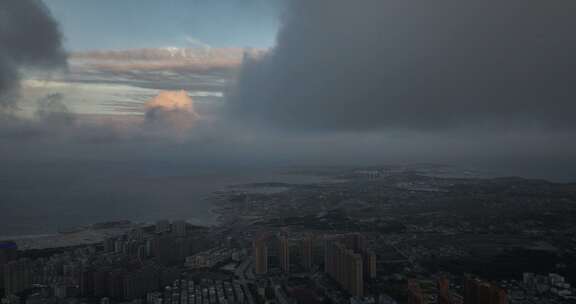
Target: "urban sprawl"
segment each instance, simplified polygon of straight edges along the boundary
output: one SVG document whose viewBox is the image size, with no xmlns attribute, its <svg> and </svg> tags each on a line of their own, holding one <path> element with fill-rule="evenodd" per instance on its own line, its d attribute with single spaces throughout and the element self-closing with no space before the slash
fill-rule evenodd
<svg viewBox="0 0 576 304">
<path fill-rule="evenodd" d="M 99 240 L 34 248 L 17 240 L 0 242 L 0 292 L 3 304 L 102 304 L 121 303 L 144 304 L 341 304 L 441 303 L 488 304 L 515 303 L 576 303 L 576 293 L 570 283 L 576 280 L 576 185 L 518 178 L 501 178 L 457 177 L 438 174 L 438 168 L 419 169 L 398 167 L 382 167 L 315 172 L 327 176 L 326 181 L 312 184 L 261 183 L 231 188 L 214 194 L 213 203 L 220 224 L 210 227 L 196 226 L 182 220 L 160 220 L 152 225 L 124 221 L 95 224 L 82 229 L 103 232 Z"/>
</svg>

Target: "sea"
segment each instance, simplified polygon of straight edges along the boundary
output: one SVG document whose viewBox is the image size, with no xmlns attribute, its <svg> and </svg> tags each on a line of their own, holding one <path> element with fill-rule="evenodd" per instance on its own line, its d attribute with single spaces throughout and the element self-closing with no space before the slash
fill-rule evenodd
<svg viewBox="0 0 576 304">
<path fill-rule="evenodd" d="M 330 181 L 332 177 L 326 173 L 327 168 L 317 169 L 308 168 L 304 170 L 285 166 L 244 166 L 236 165 L 206 166 L 158 161 L 154 162 L 51 162 L 47 161 L 30 163 L 2 163 L 0 170 L 0 239 L 38 235 L 48 235 L 100 222 L 129 220 L 138 223 L 152 223 L 160 219 L 185 220 L 193 224 L 208 226 L 216 224 L 216 216 L 212 212 L 211 198 L 215 192 L 253 183 L 278 183 L 305 184 Z M 487 171 L 462 169 L 441 171 L 444 177 L 473 177 L 520 176 L 546 179 L 559 182 L 575 182 L 573 170 L 561 170 L 560 166 L 546 169 L 528 170 L 528 165 L 517 168 L 507 168 L 503 166 L 496 166 Z M 328 171 L 341 169 L 332 167 Z"/>
<path fill-rule="evenodd" d="M 193 224 L 208 226 L 216 224 L 216 215 L 211 212 L 211 197 L 217 191 L 227 190 L 240 184 L 273 182 L 278 183 L 303 184 L 326 180 L 325 176 L 308 173 L 295 172 L 287 168 L 223 167 L 214 168 L 160 163 L 156 164 L 134 165 L 125 165 L 116 163 L 78 164 L 69 167 L 47 163 L 30 166 L 3 166 L 0 176 L 0 239 L 28 236 L 53 234 L 100 222 L 129 220 L 138 223 L 153 223 L 160 219 L 177 220 L 185 220 Z"/>
</svg>

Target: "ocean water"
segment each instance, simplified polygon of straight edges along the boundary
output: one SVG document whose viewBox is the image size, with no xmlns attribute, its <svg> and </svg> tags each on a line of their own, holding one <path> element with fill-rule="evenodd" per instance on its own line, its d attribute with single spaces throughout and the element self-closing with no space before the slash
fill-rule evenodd
<svg viewBox="0 0 576 304">
<path fill-rule="evenodd" d="M 66 229 L 103 221 L 128 220 L 139 222 L 153 222 L 160 219 L 183 219 L 193 223 L 208 225 L 215 224 L 215 216 L 209 211 L 212 207 L 208 199 L 213 192 L 238 184 L 265 182 L 307 183 L 323 180 L 320 176 L 290 173 L 286 168 L 275 169 L 239 168 L 204 168 L 193 166 L 159 163 L 155 164 L 89 163 L 64 165 L 47 163 L 24 166 L 16 164 L 8 166 L 4 163 L 0 177 L 0 237 L 56 233 L 60 229 Z"/>
<path fill-rule="evenodd" d="M 214 192 L 242 184 L 278 182 L 303 184 L 329 180 L 326 175 L 314 174 L 309 170 L 302 171 L 287 167 L 225 166 L 191 164 L 184 162 L 140 161 L 57 161 L 0 162 L 0 237 L 51 234 L 61 230 L 104 221 L 127 220 L 138 222 L 153 222 L 160 219 L 183 219 L 195 224 L 208 225 L 215 224 L 215 216 L 209 211 L 212 207 L 209 198 Z M 547 179 L 558 182 L 575 182 L 574 171 L 567 161 L 553 165 L 531 165 L 507 166 L 503 164 L 468 166 L 484 173 L 477 177 L 516 176 Z M 456 169 L 455 173 L 468 172 L 464 169 Z"/>
</svg>

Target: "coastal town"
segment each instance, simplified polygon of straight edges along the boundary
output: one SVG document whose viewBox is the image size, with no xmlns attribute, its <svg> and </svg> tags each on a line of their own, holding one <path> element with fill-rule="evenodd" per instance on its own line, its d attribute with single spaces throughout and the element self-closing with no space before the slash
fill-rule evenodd
<svg viewBox="0 0 576 304">
<path fill-rule="evenodd" d="M 576 185 L 516 178 L 447 177 L 425 171 L 391 168 L 362 168 L 332 171 L 324 182 L 305 184 L 259 183 L 227 188 L 214 194 L 212 201 L 219 224 L 207 227 L 193 225 L 183 220 L 160 220 L 149 224 L 124 221 L 102 223 L 42 240 L 41 246 L 29 239 L 0 242 L 3 304 L 83 303 L 194 304 L 332 303 L 337 304 L 449 303 L 576 303 L 575 282 L 576 229 L 571 225 L 576 215 Z M 68 242 L 57 242 L 58 237 Z"/>
</svg>

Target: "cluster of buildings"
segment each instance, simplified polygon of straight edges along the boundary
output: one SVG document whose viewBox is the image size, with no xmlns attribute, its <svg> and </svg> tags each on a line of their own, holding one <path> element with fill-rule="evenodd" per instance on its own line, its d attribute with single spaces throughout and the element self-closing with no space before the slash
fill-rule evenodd
<svg viewBox="0 0 576 304">
<path fill-rule="evenodd" d="M 157 291 L 146 294 L 146 304 L 246 304 L 250 304 L 250 299 L 247 295 L 248 291 L 238 282 L 204 279 L 197 282 L 193 280 L 183 279 L 177 279 L 170 286 L 166 286 L 163 291 Z"/>
<path fill-rule="evenodd" d="M 328 302 L 335 304 L 396 304 L 397 299 L 409 304 L 455 304 L 564 303 L 560 300 L 575 300 L 572 286 L 559 274 L 539 275 L 525 272 L 522 282 L 514 283 L 524 291 L 520 296 L 512 285 L 505 285 L 506 291 L 498 284 L 467 276 L 462 281 L 458 275 L 452 287 L 447 277 L 433 279 L 419 271 L 412 260 L 403 257 L 401 264 L 411 266 L 386 275 L 377 275 L 389 271 L 383 265 L 391 266 L 398 256 L 387 256 L 379 246 L 379 238 L 373 234 L 365 233 L 318 234 L 313 230 L 280 228 L 273 230 L 256 226 L 233 234 L 227 229 L 212 229 L 200 233 L 182 221 L 158 221 L 155 225 L 131 230 L 125 234 L 109 238 L 98 244 L 31 254 L 19 251 L 14 242 L 0 242 L 0 276 L 2 304 L 67 304 L 90 303 L 110 304 L 117 303 L 144 304 L 317 304 Z M 393 294 L 378 289 L 391 281 L 398 281 L 400 294 Z M 560 303 L 539 301 L 540 297 L 559 299 Z M 420 276 L 422 280 L 406 279 Z"/>
<path fill-rule="evenodd" d="M 275 267 L 284 273 L 291 273 L 293 267 L 297 267 L 303 272 L 307 272 L 312 269 L 314 256 L 314 239 L 312 235 L 307 235 L 301 238 L 290 238 L 287 232 L 283 231 L 274 236 L 267 234 L 260 236 L 253 241 L 253 248 L 255 263 L 255 273 L 258 275 L 264 275 L 269 273 L 270 267 Z"/>
<path fill-rule="evenodd" d="M 28 259 L 18 259 L 18 248 L 16 243 L 9 241 L 4 242 L 0 242 L 0 288 L 4 294 L 14 294 L 27 289 L 31 286 L 32 282 L 31 261 Z"/>
<path fill-rule="evenodd" d="M 551 295 L 561 299 L 576 301 L 576 297 L 574 293 L 574 288 L 566 280 L 563 276 L 553 273 L 546 275 L 542 275 L 531 273 L 524 273 L 522 283 L 525 293 L 524 297 L 528 298 L 549 295 Z"/>
<path fill-rule="evenodd" d="M 418 281 L 412 279 L 408 280 L 408 287 L 407 304 L 414 304 L 436 303 L 441 304 L 509 304 L 508 297 L 506 290 L 492 283 L 486 282 L 479 279 L 465 276 L 462 296 L 450 290 L 450 282 L 446 277 L 442 277 L 437 280 L 437 287 L 432 295 L 423 291 Z"/>
<path fill-rule="evenodd" d="M 235 262 L 240 262 L 245 253 L 243 250 L 238 250 L 237 248 L 217 247 L 186 257 L 185 262 L 185 266 L 191 269 L 200 269 L 211 268 L 224 262 L 231 260 Z"/>
<path fill-rule="evenodd" d="M 7 303 L 21 304 L 18 296 L 24 292 L 32 292 L 27 298 L 59 299 L 80 298 L 105 298 L 109 300 L 129 300 L 142 299 L 146 294 L 157 290 L 179 278 L 182 271 L 182 265 L 186 257 L 199 251 L 204 241 L 188 232 L 186 222 L 167 223 L 163 221 L 154 226 L 133 230 L 123 235 L 105 240 L 102 244 L 98 244 L 76 248 L 63 249 L 61 253 L 38 253 L 34 259 L 22 258 L 18 259 L 18 247 L 12 242 L 0 243 L 1 294 Z"/>
<path fill-rule="evenodd" d="M 355 297 L 363 297 L 365 288 L 364 279 L 374 279 L 376 276 L 376 256 L 374 252 L 368 249 L 366 238 L 360 234 L 346 234 L 326 238 L 325 243 L 325 263 L 324 261 L 325 272 L 340 284 L 340 286 Z"/>
<path fill-rule="evenodd" d="M 463 294 L 464 298 L 464 304 L 508 304 L 508 296 L 506 291 L 502 288 L 493 284 L 488 282 L 482 281 L 476 278 L 466 277 L 464 284 L 464 290 Z"/>
<path fill-rule="evenodd" d="M 309 272 L 313 269 L 314 261 L 323 258 L 324 272 L 337 282 L 341 288 L 354 297 L 363 297 L 365 293 L 365 280 L 376 278 L 376 254 L 368 248 L 366 238 L 358 233 L 324 236 L 321 240 L 308 234 L 302 238 L 290 239 L 287 232 L 283 231 L 274 236 L 266 235 L 254 240 L 253 245 L 255 264 L 255 274 L 262 275 L 269 273 L 269 267 L 275 265 L 282 273 L 290 273 L 293 266 L 297 265 L 302 272 Z M 319 253 L 318 246 L 323 248 L 323 257 L 319 257 Z M 291 244 L 295 244 L 296 250 L 292 250 Z"/>
</svg>

